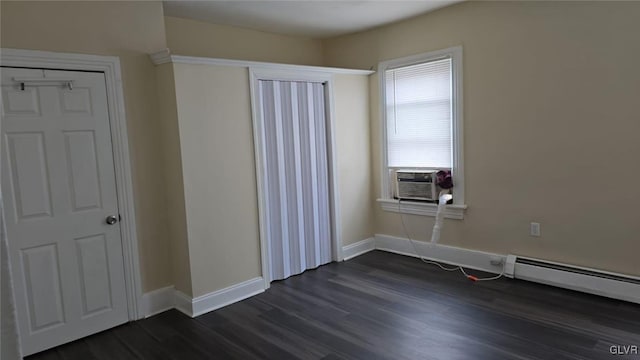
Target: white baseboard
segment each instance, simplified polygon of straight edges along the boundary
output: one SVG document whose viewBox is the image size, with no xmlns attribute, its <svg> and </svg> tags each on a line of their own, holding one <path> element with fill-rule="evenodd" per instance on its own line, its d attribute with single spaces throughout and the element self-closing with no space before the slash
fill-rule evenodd
<svg viewBox="0 0 640 360">
<path fill-rule="evenodd" d="M 508 264 L 506 255 L 485 252 L 437 244 L 433 245 L 422 241 L 414 241 L 415 250 L 409 239 L 380 234 L 375 234 L 375 249 L 418 258 L 416 251 L 424 258 L 436 261 L 497 274 L 503 272 L 503 265 L 492 265 L 491 260 L 502 260 L 506 267 L 505 276 L 530 281 L 538 282 L 550 285 L 637 303 L 640 303 L 640 298 L 637 294 L 640 287 L 637 283 L 619 281 L 569 272 L 519 264 Z M 640 278 L 631 276 L 606 272 L 610 275 L 629 278 L 637 282 Z M 365 252 L 358 253 L 354 251 L 352 258 Z M 582 268 L 590 271 L 603 272 L 599 270 Z M 554 263 L 558 265 L 569 266 L 571 265 Z"/>
<path fill-rule="evenodd" d="M 368 252 L 374 250 L 375 250 L 375 238 L 371 237 L 343 247 L 342 251 L 343 257 L 345 261 Z"/>
<path fill-rule="evenodd" d="M 174 308 L 174 294 L 175 290 L 173 285 L 158 289 L 148 292 L 143 295 L 143 313 L 145 318 L 152 316 L 170 309 Z"/>
<path fill-rule="evenodd" d="M 414 241 L 414 245 L 420 255 L 417 255 L 409 239 L 380 234 L 375 234 L 375 249 L 415 257 L 421 256 L 427 259 L 450 264 L 462 266 L 466 268 L 474 269 L 498 274 L 502 272 L 503 265 L 491 265 L 491 259 L 502 259 L 503 263 L 506 259 L 506 255 L 485 252 L 443 245 L 438 244 L 434 245 L 421 241 Z"/>
<path fill-rule="evenodd" d="M 190 317 L 193 317 L 192 298 L 186 294 L 180 291 L 176 290 L 174 296 L 174 308 L 179 311 Z"/>
<path fill-rule="evenodd" d="M 149 317 L 167 310 L 174 308 L 190 317 L 196 317 L 203 314 L 223 307 L 245 299 L 265 291 L 263 277 L 258 277 L 194 298 L 170 286 L 152 291 L 144 294 L 143 297 L 145 317 Z"/>
<path fill-rule="evenodd" d="M 264 281 L 262 277 L 257 277 L 204 295 L 192 298 L 182 292 L 176 291 L 175 300 L 175 308 L 180 311 L 191 317 L 195 317 L 237 302 L 258 294 L 264 292 Z"/>
</svg>

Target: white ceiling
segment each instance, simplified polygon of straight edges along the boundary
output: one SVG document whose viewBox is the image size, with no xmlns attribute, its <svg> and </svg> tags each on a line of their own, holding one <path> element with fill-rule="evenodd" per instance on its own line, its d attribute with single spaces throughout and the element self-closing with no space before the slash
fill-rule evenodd
<svg viewBox="0 0 640 360">
<path fill-rule="evenodd" d="M 462 1 L 463 0 L 381 1 L 273 1 L 269 0 L 255 1 L 234 0 L 220 1 L 199 1 L 182 0 L 178 1 L 164 1 L 165 15 L 192 19 L 219 24 L 229 25 L 275 33 L 318 38 L 325 38 L 364 30 L 408 18 Z"/>
</svg>

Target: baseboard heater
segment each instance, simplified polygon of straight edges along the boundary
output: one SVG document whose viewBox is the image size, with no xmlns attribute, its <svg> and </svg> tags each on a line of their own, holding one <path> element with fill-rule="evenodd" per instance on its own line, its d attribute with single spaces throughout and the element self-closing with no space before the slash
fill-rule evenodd
<svg viewBox="0 0 640 360">
<path fill-rule="evenodd" d="M 505 276 L 512 278 L 521 279 L 589 293 L 627 301 L 640 304 L 640 278 L 592 269 L 514 255 L 508 255 L 505 266 Z"/>
</svg>

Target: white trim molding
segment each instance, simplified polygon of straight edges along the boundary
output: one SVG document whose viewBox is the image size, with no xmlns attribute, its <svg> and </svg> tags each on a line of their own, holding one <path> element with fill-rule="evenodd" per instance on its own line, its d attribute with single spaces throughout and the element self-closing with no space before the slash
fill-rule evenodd
<svg viewBox="0 0 640 360">
<path fill-rule="evenodd" d="M 3 66 L 42 68 L 61 70 L 73 70 L 96 71 L 104 73 L 106 82 L 107 98 L 116 177 L 117 197 L 120 215 L 122 219 L 120 225 L 124 259 L 124 267 L 127 295 L 127 300 L 129 320 L 136 320 L 144 317 L 141 280 L 139 260 L 135 210 L 126 117 L 125 112 L 120 62 L 118 57 L 16 49 L 1 48 L 0 63 Z"/>
<path fill-rule="evenodd" d="M 452 140 L 453 144 L 452 151 L 452 172 L 454 188 L 453 193 L 453 206 L 465 207 L 464 161 L 463 110 L 463 50 L 461 45 L 448 48 L 381 62 L 378 66 L 379 80 L 379 122 L 381 137 L 380 155 L 382 160 L 381 173 L 381 184 L 380 195 L 383 200 L 391 200 L 391 186 L 389 176 L 387 141 L 387 114 L 385 101 L 386 97 L 386 86 L 385 71 L 388 70 L 446 58 L 452 58 Z M 426 210 L 420 215 L 430 215 Z M 386 203 L 381 202 L 383 209 Z"/>
<path fill-rule="evenodd" d="M 373 237 L 371 237 L 343 247 L 342 249 L 343 259 L 345 261 L 361 255 L 376 249 L 375 240 Z"/>
<path fill-rule="evenodd" d="M 433 203 L 423 203 L 419 202 L 403 201 L 400 203 L 398 199 L 376 199 L 384 211 L 400 213 L 435 217 L 437 213 L 437 204 Z M 464 213 L 467 208 L 467 205 L 448 205 L 445 207 L 444 214 L 445 218 L 462 220 L 460 219 L 464 219 Z"/>
<path fill-rule="evenodd" d="M 437 244 L 434 245 L 428 242 L 420 241 L 413 241 L 416 248 L 415 251 L 409 239 L 380 234 L 375 234 L 375 249 L 413 257 L 420 257 L 430 260 L 482 271 L 498 274 L 502 272 L 503 265 L 492 265 L 492 261 L 504 264 L 506 260 L 506 255 L 473 250 L 450 246 Z"/>
<path fill-rule="evenodd" d="M 188 295 L 178 290 L 174 291 L 174 308 L 177 310 L 190 317 L 193 317 L 192 298 Z"/>
<path fill-rule="evenodd" d="M 170 63 L 172 62 L 170 50 L 167 47 L 166 49 L 153 53 L 149 55 L 151 60 L 153 64 L 157 66 L 163 64 Z"/>
<path fill-rule="evenodd" d="M 248 298 L 261 293 L 265 291 L 264 282 L 263 277 L 257 277 L 204 295 L 193 298 L 179 291 L 175 291 L 175 308 L 190 317 L 196 317 Z"/>
<path fill-rule="evenodd" d="M 175 308 L 175 300 L 174 298 L 175 290 L 173 285 L 161 288 L 148 292 L 143 295 L 143 305 L 144 317 L 146 318 L 160 313 Z"/>
<path fill-rule="evenodd" d="M 367 70 L 327 67 L 317 66 L 297 65 L 277 63 L 226 59 L 219 58 L 197 57 L 177 55 L 171 54 L 169 48 L 155 53 L 150 54 L 151 61 L 156 65 L 168 63 L 194 64 L 207 65 L 231 66 L 240 67 L 257 67 L 272 70 L 281 70 L 311 72 L 334 74 L 367 75 L 373 74 L 375 71 Z"/>
</svg>

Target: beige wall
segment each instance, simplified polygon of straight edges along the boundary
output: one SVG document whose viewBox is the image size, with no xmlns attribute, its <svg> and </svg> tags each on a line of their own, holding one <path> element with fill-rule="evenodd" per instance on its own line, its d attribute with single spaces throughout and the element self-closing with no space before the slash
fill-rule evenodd
<svg viewBox="0 0 640 360">
<path fill-rule="evenodd" d="M 377 65 L 378 61 L 459 45 L 464 47 L 464 87 L 466 202 L 469 206 L 464 220 L 446 220 L 441 242 L 466 248 L 527 255 L 640 276 L 640 265 L 638 261 L 640 224 L 638 217 L 640 162 L 636 159 L 640 153 L 640 115 L 637 103 L 640 96 L 640 73 L 636 67 L 640 62 L 640 3 L 580 2 L 470 2 L 452 6 L 414 19 L 366 32 L 324 41 L 326 65 L 363 68 Z M 372 123 L 374 197 L 379 196 L 380 142 L 377 75 L 370 78 Z M 374 232 L 405 237 L 398 214 L 383 212 L 376 206 Z M 405 215 L 412 237 L 423 240 L 430 236 L 433 218 Z M 542 224 L 542 237 L 528 237 L 529 225 L 533 220 Z"/>
<path fill-rule="evenodd" d="M 182 159 L 184 188 L 189 244 L 189 252 L 193 293 L 194 297 L 202 295 L 261 275 L 257 194 L 248 72 L 247 68 L 203 65 L 174 64 L 179 129 Z"/>
<path fill-rule="evenodd" d="M 168 63 L 158 66 L 156 70 L 158 104 L 159 114 L 158 120 L 161 126 L 164 170 L 167 213 L 167 221 L 171 262 L 171 275 L 172 283 L 176 289 L 188 295 L 192 295 L 192 283 L 190 265 L 187 226 L 186 221 L 185 198 L 179 129 L 178 124 L 177 104 L 173 64 Z"/>
<path fill-rule="evenodd" d="M 261 275 L 260 247 L 255 170 L 248 70 L 243 68 L 203 65 L 174 64 L 176 90 L 187 227 L 183 233 L 187 236 L 193 297 L 199 296 Z M 335 85 L 337 140 L 341 200 L 342 238 L 346 245 L 372 236 L 370 182 L 366 176 L 360 176 L 356 182 L 347 180 L 349 174 L 370 174 L 368 103 L 368 83 L 365 76 L 338 76 Z M 318 64 L 322 62 L 321 41 L 284 36 L 178 18 L 166 17 L 168 45 L 173 54 L 300 64 Z"/>
<path fill-rule="evenodd" d="M 322 60 L 322 41 L 278 35 L 163 16 L 161 4 L 154 2 L 3 2 L 1 47 L 119 56 L 122 68 L 126 111 L 129 130 L 139 240 L 144 291 L 148 291 L 171 284 L 188 295 L 198 296 L 260 275 L 260 265 L 254 157 L 247 69 L 192 65 L 152 65 L 147 55 L 166 47 L 164 19 L 166 19 L 168 46 L 177 54 L 304 64 L 320 64 Z M 366 81 L 363 77 L 342 76 L 336 81 L 339 166 L 342 173 L 369 173 Z M 343 238 L 346 244 L 371 236 L 371 216 L 366 178 L 359 183 L 341 181 L 342 207 Z"/>
<path fill-rule="evenodd" d="M 361 75 L 334 75 L 334 98 L 336 149 L 340 200 L 341 232 L 343 245 L 348 245 L 373 236 L 373 207 L 371 174 L 370 123 L 369 118 L 368 77 Z"/>
<path fill-rule="evenodd" d="M 143 287 L 147 291 L 171 284 L 166 219 L 162 157 L 157 155 L 163 148 L 157 123 L 155 70 L 146 54 L 166 48 L 162 7 L 159 2 L 14 2 L 1 1 L 1 31 L 0 46 L 8 48 L 30 49 L 118 56 L 121 62 L 124 93 L 130 145 Z"/>
<path fill-rule="evenodd" d="M 640 249 L 636 239 L 640 226 L 634 205 L 640 201 L 640 194 L 634 178 L 639 176 L 640 124 L 636 102 L 640 94 L 640 42 L 636 41 L 640 28 L 640 3 L 470 2 L 449 7 L 407 21 L 358 34 L 322 41 L 284 36 L 163 16 L 159 2 L 1 2 L 1 47 L 119 56 L 121 60 L 131 152 L 144 290 L 149 290 L 172 284 L 189 295 L 198 296 L 260 275 L 256 190 L 247 69 L 197 65 L 169 64 L 154 68 L 146 55 L 169 46 L 174 54 L 302 64 L 321 64 L 368 69 L 382 60 L 458 45 L 464 46 L 465 151 L 468 212 L 464 221 L 446 220 L 442 243 L 501 253 L 516 253 L 638 275 L 640 266 L 634 257 Z M 371 76 L 367 85 L 363 77 L 340 75 L 334 82 L 343 242 L 347 245 L 370 236 L 374 232 L 406 237 L 397 214 L 382 212 L 373 200 L 379 196 L 380 151 L 377 76 Z M 424 240 L 430 236 L 432 218 L 405 215 L 412 237 Z M 542 238 L 529 238 L 527 226 L 532 220 L 542 223 Z M 353 182 L 354 174 L 369 173 L 374 182 Z M 369 87 L 369 98 L 361 96 Z"/>
<path fill-rule="evenodd" d="M 170 153 L 179 153 L 182 166 L 171 165 L 184 181 L 184 201 L 186 212 L 186 227 L 178 236 L 187 237 L 192 291 L 189 295 L 197 297 L 261 275 L 258 207 L 248 68 L 206 65 L 173 64 L 177 105 L 177 123 L 179 130 L 166 133 L 179 133 L 179 149 L 169 148 Z M 366 174 L 370 173 L 369 149 L 368 86 L 367 76 L 338 75 L 335 82 L 336 139 L 340 185 L 342 225 L 341 234 L 346 245 L 372 236 L 370 182 Z M 171 71 L 159 68 L 168 75 Z"/>
<path fill-rule="evenodd" d="M 241 28 L 173 17 L 165 17 L 168 48 L 174 54 L 181 55 L 271 62 L 312 65 L 322 65 L 322 41 L 306 38 L 280 35 Z"/>
</svg>

